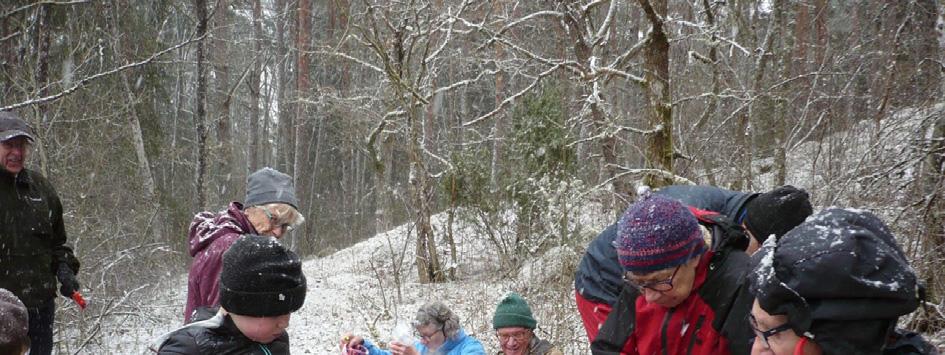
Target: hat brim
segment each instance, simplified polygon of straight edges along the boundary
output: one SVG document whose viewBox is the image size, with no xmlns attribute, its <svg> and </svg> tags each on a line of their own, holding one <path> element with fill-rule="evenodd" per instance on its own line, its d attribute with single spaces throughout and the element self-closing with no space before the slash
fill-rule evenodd
<svg viewBox="0 0 945 355">
<path fill-rule="evenodd" d="M 31 142 L 35 142 L 35 138 L 30 134 L 24 131 L 20 130 L 8 130 L 0 132 L 0 142 L 4 142 L 13 138 L 23 136 L 30 140 Z"/>
</svg>

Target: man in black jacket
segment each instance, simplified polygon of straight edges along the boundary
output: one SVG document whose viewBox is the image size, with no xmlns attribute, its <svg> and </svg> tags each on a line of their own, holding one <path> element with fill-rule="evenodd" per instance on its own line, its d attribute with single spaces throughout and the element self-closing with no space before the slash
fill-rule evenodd
<svg viewBox="0 0 945 355">
<path fill-rule="evenodd" d="M 752 237 L 734 243 L 751 255 L 770 234 L 779 237 L 801 222 L 813 212 L 807 192 L 789 185 L 776 188 L 766 193 L 750 193 L 738 192 L 710 186 L 692 186 L 674 185 L 657 190 L 654 194 L 673 198 L 688 206 L 703 210 L 720 213 L 743 228 L 747 235 Z M 617 236 L 615 223 L 609 227 L 590 243 L 575 275 L 576 302 L 589 338 L 593 342 L 599 328 L 604 322 L 617 299 L 622 287 L 622 270 L 617 260 L 617 252 L 612 244 Z"/>
<path fill-rule="evenodd" d="M 31 127 L 11 112 L 0 112 L 0 287 L 10 290 L 26 305 L 29 315 L 29 336 L 31 340 L 31 354 L 46 355 L 51 354 L 54 322 L 56 278 L 61 283 L 60 292 L 64 297 L 70 297 L 80 288 L 75 276 L 79 268 L 79 263 L 70 247 L 65 245 L 66 239 L 61 201 L 52 185 L 38 172 L 25 168 L 34 139 Z"/>
</svg>

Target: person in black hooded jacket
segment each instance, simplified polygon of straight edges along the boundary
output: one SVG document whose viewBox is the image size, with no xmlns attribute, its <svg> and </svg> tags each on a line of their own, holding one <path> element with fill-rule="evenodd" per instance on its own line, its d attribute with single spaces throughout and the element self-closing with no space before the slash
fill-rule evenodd
<svg viewBox="0 0 945 355">
<path fill-rule="evenodd" d="M 755 298 L 749 322 L 756 336 L 751 354 L 881 354 L 899 316 L 915 311 L 919 303 L 920 288 L 914 272 L 887 226 L 873 214 L 859 210 L 832 208 L 818 213 L 777 240 L 769 239 L 753 257 L 753 270 L 749 275 L 751 292 Z"/>
<path fill-rule="evenodd" d="M 301 262 L 297 255 L 286 249 L 274 238 L 248 235 L 240 238 L 224 253 L 220 284 L 220 311 L 209 319 L 188 324 L 158 339 L 153 347 L 160 354 L 196 355 L 201 354 L 289 354 L 288 326 L 291 313 L 299 309 L 304 302 L 306 290 L 306 280 L 301 268 Z"/>
</svg>

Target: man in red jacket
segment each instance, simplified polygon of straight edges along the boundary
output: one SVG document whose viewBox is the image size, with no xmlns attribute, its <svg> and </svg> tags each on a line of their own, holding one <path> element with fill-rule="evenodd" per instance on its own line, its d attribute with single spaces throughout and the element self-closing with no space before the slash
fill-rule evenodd
<svg viewBox="0 0 945 355">
<path fill-rule="evenodd" d="M 617 224 L 617 238 L 614 243 L 623 272 L 625 284 L 611 312 L 591 345 L 593 354 L 747 354 L 749 350 L 750 328 L 746 319 L 751 305 L 745 278 L 749 265 L 749 257 L 741 249 L 730 245 L 736 238 L 730 238 L 729 233 L 740 233 L 735 226 L 701 225 L 691 210 L 678 201 L 658 195 L 649 195 L 630 206 Z M 711 250 L 706 244 L 719 246 Z"/>
</svg>

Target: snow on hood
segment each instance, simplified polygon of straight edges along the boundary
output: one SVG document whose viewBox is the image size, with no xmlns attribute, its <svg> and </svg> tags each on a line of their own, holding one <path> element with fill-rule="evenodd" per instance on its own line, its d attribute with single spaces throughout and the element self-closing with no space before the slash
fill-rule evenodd
<svg viewBox="0 0 945 355">
<path fill-rule="evenodd" d="M 204 250 L 216 240 L 222 237 L 237 234 L 256 234 L 255 229 L 242 211 L 242 205 L 237 202 L 232 202 L 227 209 L 216 213 L 205 211 L 197 214 L 191 223 L 188 244 L 189 242 L 189 252 L 192 257 Z"/>
</svg>

